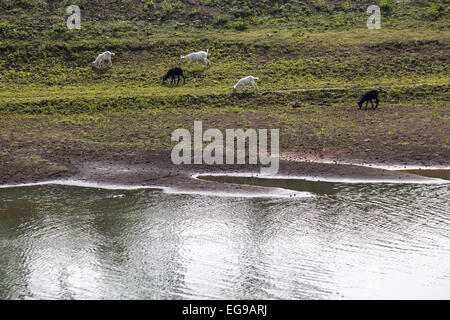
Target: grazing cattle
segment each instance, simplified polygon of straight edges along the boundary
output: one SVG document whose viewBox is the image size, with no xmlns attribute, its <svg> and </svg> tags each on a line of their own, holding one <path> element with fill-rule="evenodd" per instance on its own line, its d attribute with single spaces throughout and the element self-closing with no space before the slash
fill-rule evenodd
<svg viewBox="0 0 450 320">
<path fill-rule="evenodd" d="M 192 63 L 196 62 L 195 63 L 200 61 L 204 62 L 205 66 L 205 68 L 209 65 L 211 65 L 211 63 L 208 59 L 209 49 L 205 52 L 206 51 L 202 51 L 191 53 L 185 56 L 181 56 L 180 61 L 182 61 L 182 62 L 186 60 L 188 61 L 188 68 Z"/>
<path fill-rule="evenodd" d="M 177 86 L 179 83 L 182 76 L 185 84 L 185 76 L 183 75 L 183 71 L 182 69 L 177 67 L 177 68 L 170 69 L 163 78 L 163 85 L 170 76 L 171 80 L 171 84 L 173 84 L 175 81 L 175 77 L 179 78 L 178 79 Z"/>
<path fill-rule="evenodd" d="M 247 76 L 247 77 L 240 79 L 237 84 L 233 86 L 233 92 L 236 92 L 239 87 L 242 87 L 244 91 L 244 87 L 247 85 L 252 85 L 254 89 L 253 93 L 254 91 L 255 93 L 258 89 L 257 85 L 255 81 L 260 79 L 257 77 L 251 76 Z"/>
<path fill-rule="evenodd" d="M 111 51 L 107 51 L 99 55 L 93 63 L 94 65 L 99 66 L 104 65 L 102 64 L 106 61 L 108 61 L 109 65 L 112 66 L 112 61 L 111 57 L 115 55 L 116 54 L 109 52 Z"/>
<path fill-rule="evenodd" d="M 366 107 L 366 110 L 369 102 L 370 101 L 373 110 L 374 106 L 373 101 L 374 99 L 376 101 L 376 105 L 375 108 L 377 108 L 379 104 L 379 91 L 375 90 L 372 91 L 368 92 L 367 92 L 358 103 L 359 109 L 362 109 L 362 106 L 365 101 L 366 103 L 365 109 Z"/>
</svg>

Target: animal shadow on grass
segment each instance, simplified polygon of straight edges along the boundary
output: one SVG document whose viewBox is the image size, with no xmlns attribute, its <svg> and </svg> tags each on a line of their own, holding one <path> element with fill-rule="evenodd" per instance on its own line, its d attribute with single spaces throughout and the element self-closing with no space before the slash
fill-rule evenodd
<svg viewBox="0 0 450 320">
<path fill-rule="evenodd" d="M 187 75 L 188 75 L 193 78 L 203 78 L 204 76 L 205 70 L 203 69 L 186 69 L 185 71 Z"/>
<path fill-rule="evenodd" d="M 205 73 L 206 70 L 202 69 L 193 69 L 195 70 L 190 69 L 187 69 L 183 70 L 187 80 L 188 79 L 195 81 L 204 81 L 207 77 Z"/>
<path fill-rule="evenodd" d="M 164 83 L 161 84 L 162 86 L 170 88 L 177 87 L 179 87 L 185 84 L 181 78 L 180 83 L 177 83 L 178 80 L 177 79 L 173 82 L 172 81 L 168 81 Z"/>
<path fill-rule="evenodd" d="M 252 91 L 243 91 L 239 92 L 233 92 L 232 91 L 231 96 L 236 98 L 240 100 L 245 99 L 252 97 L 253 97 L 258 93 L 256 93 Z"/>
<path fill-rule="evenodd" d="M 107 67 L 109 68 L 103 67 L 99 67 L 93 66 L 92 69 L 97 75 L 104 75 L 111 74 L 111 68 Z"/>
</svg>

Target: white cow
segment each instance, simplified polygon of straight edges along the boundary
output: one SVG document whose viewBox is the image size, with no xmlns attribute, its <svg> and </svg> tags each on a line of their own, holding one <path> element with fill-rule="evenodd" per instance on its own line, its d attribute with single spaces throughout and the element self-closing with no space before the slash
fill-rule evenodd
<svg viewBox="0 0 450 320">
<path fill-rule="evenodd" d="M 202 51 L 191 53 L 185 56 L 181 56 L 180 61 L 184 62 L 182 61 L 188 60 L 188 68 L 193 62 L 197 62 L 201 61 L 204 62 L 205 66 L 205 68 L 209 65 L 211 65 L 211 63 L 208 59 L 209 49 L 205 52 L 206 51 Z"/>
<path fill-rule="evenodd" d="M 104 65 L 102 64 L 106 61 L 108 61 L 109 65 L 112 66 L 112 61 L 111 57 L 115 55 L 116 54 L 109 52 L 111 51 L 107 51 L 99 55 L 93 63 L 94 65 L 99 66 Z"/>
<path fill-rule="evenodd" d="M 248 85 L 252 85 L 254 89 L 254 91 L 255 93 L 258 89 L 258 87 L 255 81 L 260 79 L 257 77 L 251 76 L 247 76 L 247 77 L 240 79 L 237 84 L 233 86 L 233 91 L 236 92 L 239 87 L 242 87 L 244 89 L 245 86 Z"/>
</svg>

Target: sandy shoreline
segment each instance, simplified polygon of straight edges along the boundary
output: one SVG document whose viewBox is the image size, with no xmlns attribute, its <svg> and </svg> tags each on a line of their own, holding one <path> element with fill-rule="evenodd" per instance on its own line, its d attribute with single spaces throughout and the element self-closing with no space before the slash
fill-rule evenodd
<svg viewBox="0 0 450 320">
<path fill-rule="evenodd" d="M 396 167 L 384 165 L 378 167 L 373 167 L 348 164 L 342 164 L 313 161 L 293 161 L 281 160 L 279 173 L 273 177 L 260 176 L 260 167 L 245 165 L 220 165 L 216 166 L 200 165 L 175 165 L 162 157 L 158 157 L 144 163 L 130 163 L 107 161 L 85 162 L 77 163 L 70 168 L 64 169 L 58 173 L 49 171 L 47 176 L 43 175 L 40 179 L 18 180 L 13 175 L 2 181 L 0 188 L 34 185 L 57 184 L 114 190 L 149 189 L 161 190 L 166 193 L 177 194 L 198 194 L 222 196 L 257 197 L 299 197 L 308 196 L 308 194 L 286 189 L 222 183 L 198 179 L 198 177 L 207 175 L 220 176 L 227 175 L 243 177 L 252 177 L 286 179 L 302 179 L 312 181 L 322 181 L 352 183 L 446 183 L 446 180 L 436 179 L 400 171 L 388 170 Z M 450 169 L 450 166 L 435 166 L 434 168 Z M 434 166 L 420 168 L 428 169 Z M 409 166 L 416 168 L 421 166 Z"/>
</svg>

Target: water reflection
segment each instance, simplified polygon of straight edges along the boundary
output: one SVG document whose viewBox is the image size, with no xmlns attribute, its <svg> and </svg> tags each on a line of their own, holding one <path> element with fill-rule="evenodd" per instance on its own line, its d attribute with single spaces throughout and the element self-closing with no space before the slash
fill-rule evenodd
<svg viewBox="0 0 450 320">
<path fill-rule="evenodd" d="M 319 194 L 333 194 L 337 193 L 336 187 L 338 184 L 332 182 L 318 181 L 312 181 L 297 179 L 271 179 L 251 177 L 227 176 L 200 176 L 197 178 L 204 180 L 224 183 L 241 184 L 257 186 L 280 188 L 291 190 L 314 193 Z"/>
<path fill-rule="evenodd" d="M 450 230 L 449 185 L 373 184 L 308 183 L 289 181 L 283 186 L 318 193 L 318 197 L 297 199 L 277 199 L 227 198 L 187 195 L 169 195 L 155 191 L 122 191 L 124 198 L 111 198 L 117 191 L 58 186 L 0 189 L 0 299 L 45 298 L 74 299 L 100 298 L 107 299 L 174 299 L 187 298 L 238 299 L 270 298 L 301 299 L 346 298 L 450 298 Z"/>
<path fill-rule="evenodd" d="M 446 180 L 450 180 L 450 170 L 447 170 L 443 169 L 441 170 L 437 169 L 429 170 L 425 170 L 421 169 L 423 170 L 404 170 L 405 172 L 414 174 L 427 177 L 434 178 L 442 179 Z"/>
</svg>

